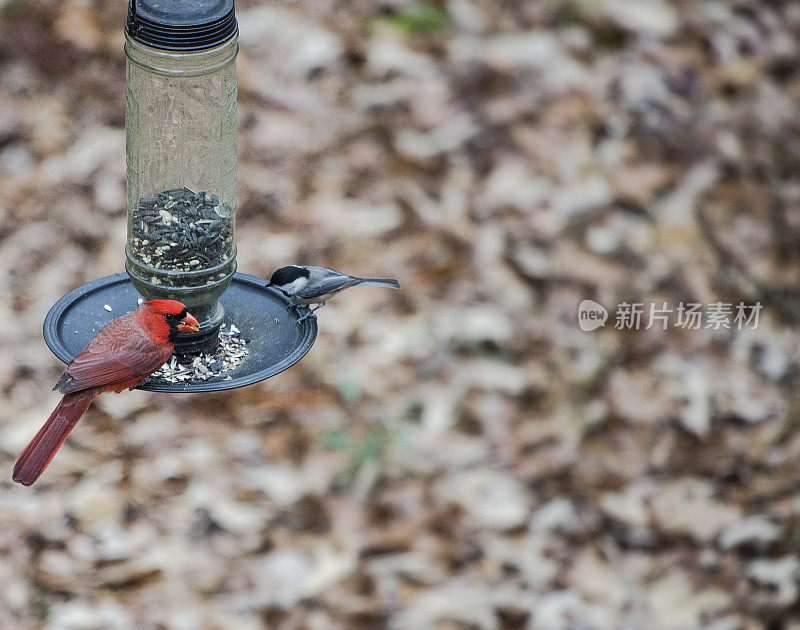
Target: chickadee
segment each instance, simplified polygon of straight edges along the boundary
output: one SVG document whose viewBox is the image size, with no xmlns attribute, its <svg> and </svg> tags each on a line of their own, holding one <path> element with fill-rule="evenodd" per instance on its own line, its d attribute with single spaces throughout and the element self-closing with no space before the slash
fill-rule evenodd
<svg viewBox="0 0 800 630">
<path fill-rule="evenodd" d="M 302 321 L 318 309 L 325 305 L 326 300 L 336 293 L 346 288 L 358 285 L 382 286 L 399 289 L 400 285 L 397 280 L 389 278 L 361 278 L 347 275 L 334 270 L 319 266 L 285 266 L 275 271 L 266 286 L 273 286 L 292 301 L 295 308 L 299 312 L 298 306 L 303 305 L 318 304 L 303 315 L 297 321 Z"/>
</svg>

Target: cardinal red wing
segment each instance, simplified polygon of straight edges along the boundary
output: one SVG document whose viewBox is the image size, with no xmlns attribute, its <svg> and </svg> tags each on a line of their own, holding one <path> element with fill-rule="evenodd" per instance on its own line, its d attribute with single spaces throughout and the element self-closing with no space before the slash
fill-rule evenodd
<svg viewBox="0 0 800 630">
<path fill-rule="evenodd" d="M 148 336 L 144 331 L 132 328 L 123 331 L 103 329 L 99 335 L 70 364 L 54 388 L 63 393 L 73 392 L 93 387 L 98 387 L 121 384 L 121 389 L 142 380 L 163 365 L 169 358 L 172 352 L 172 345 L 160 344 Z"/>
</svg>

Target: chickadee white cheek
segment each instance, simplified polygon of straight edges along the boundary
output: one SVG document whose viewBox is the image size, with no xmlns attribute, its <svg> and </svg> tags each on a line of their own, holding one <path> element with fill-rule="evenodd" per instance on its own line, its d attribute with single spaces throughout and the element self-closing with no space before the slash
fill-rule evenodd
<svg viewBox="0 0 800 630">
<path fill-rule="evenodd" d="M 303 289 L 308 283 L 308 279 L 304 277 L 301 277 L 282 287 L 283 290 L 287 292 L 292 294 L 297 292 Z"/>
</svg>

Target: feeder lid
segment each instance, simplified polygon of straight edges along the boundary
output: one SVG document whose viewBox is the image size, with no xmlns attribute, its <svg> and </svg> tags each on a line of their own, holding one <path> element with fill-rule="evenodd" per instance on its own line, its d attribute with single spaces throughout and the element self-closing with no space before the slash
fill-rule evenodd
<svg viewBox="0 0 800 630">
<path fill-rule="evenodd" d="M 133 39 L 144 44 L 160 49 L 182 51 L 197 51 L 220 45 L 232 37 L 237 29 L 233 0 L 130 0 L 126 25 L 126 33 Z"/>
<path fill-rule="evenodd" d="M 195 380 L 176 383 L 152 377 L 141 384 L 138 389 L 165 392 L 196 392 L 226 390 L 252 384 L 273 376 L 293 365 L 305 355 L 315 340 L 317 332 L 316 316 L 309 317 L 300 322 L 286 297 L 276 289 L 265 286 L 266 281 L 258 277 L 236 272 L 229 287 L 219 300 L 225 311 L 223 323 L 236 326 L 248 343 L 249 353 L 246 359 L 231 371 L 206 380 Z M 68 363 L 82 350 L 100 329 L 116 318 L 137 308 L 140 297 L 126 273 L 119 273 L 92 281 L 77 288 L 64 296 L 51 308 L 44 321 L 44 339 L 57 358 Z"/>
</svg>

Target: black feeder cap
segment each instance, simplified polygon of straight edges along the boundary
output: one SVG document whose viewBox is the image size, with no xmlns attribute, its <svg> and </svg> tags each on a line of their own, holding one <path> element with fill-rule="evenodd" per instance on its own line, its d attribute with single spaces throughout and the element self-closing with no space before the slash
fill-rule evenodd
<svg viewBox="0 0 800 630">
<path fill-rule="evenodd" d="M 209 379 L 175 383 L 152 377 L 137 388 L 150 391 L 186 393 L 216 391 L 236 388 L 256 383 L 275 375 L 292 366 L 306 354 L 316 339 L 317 329 L 316 316 L 311 316 L 297 323 L 297 315 L 286 297 L 276 289 L 265 286 L 266 280 L 248 274 L 236 273 L 229 287 L 220 299 L 225 311 L 223 323 L 228 327 L 235 324 L 248 344 L 249 354 L 240 365 L 231 370 Z M 43 330 L 45 341 L 55 355 L 67 364 L 83 350 L 99 330 L 116 318 L 137 308 L 141 298 L 126 273 L 119 273 L 90 282 L 68 293 L 55 303 L 45 318 Z"/>
<path fill-rule="evenodd" d="M 191 52 L 218 46 L 232 37 L 237 30 L 233 0 L 130 0 L 126 25 L 126 33 L 134 40 L 159 49 Z"/>
</svg>

